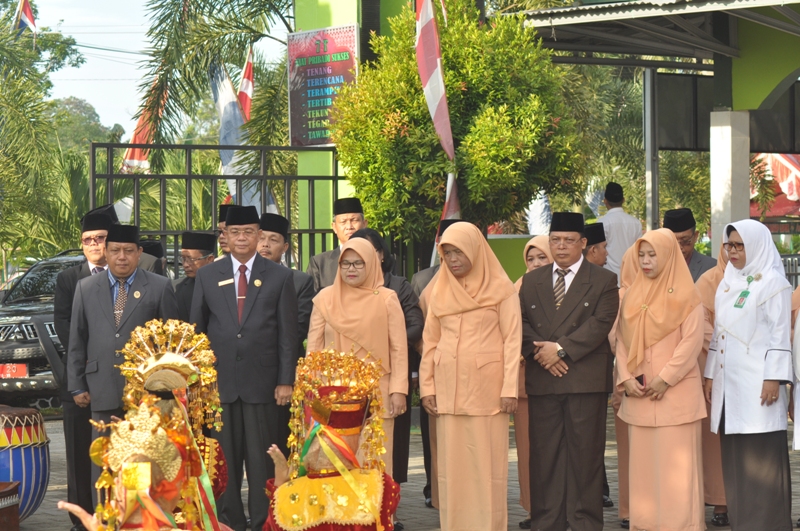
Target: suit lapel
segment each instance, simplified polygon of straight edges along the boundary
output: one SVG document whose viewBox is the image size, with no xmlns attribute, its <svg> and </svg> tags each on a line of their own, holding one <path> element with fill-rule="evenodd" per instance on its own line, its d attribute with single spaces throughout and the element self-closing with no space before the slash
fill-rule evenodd
<svg viewBox="0 0 800 531">
<path fill-rule="evenodd" d="M 108 273 L 104 271 L 96 275 L 97 278 L 92 278 L 96 295 L 95 300 L 97 300 L 102 314 L 106 316 L 112 328 L 115 328 L 112 298 L 112 293 L 108 276 Z"/>
<path fill-rule="evenodd" d="M 588 261 L 584 258 L 583 262 L 571 283 L 569 288 L 566 293 L 560 308 L 555 312 L 555 316 L 552 323 L 552 330 L 556 330 L 564 321 L 579 303 L 590 287 L 590 273 Z"/>
<path fill-rule="evenodd" d="M 78 280 L 91 276 L 91 272 L 89 268 L 88 262 L 83 262 L 83 263 L 80 268 L 78 274 Z"/>
<path fill-rule="evenodd" d="M 136 275 L 127 293 L 127 299 L 120 322 L 119 328 L 122 328 L 127 320 L 135 310 L 138 305 L 140 300 L 146 295 L 148 283 L 145 274 L 141 269 L 137 269 Z"/>
<path fill-rule="evenodd" d="M 238 312 L 238 308 L 236 296 L 235 283 L 233 272 L 232 258 L 228 255 L 219 262 L 219 272 L 220 274 L 218 284 L 229 280 L 232 281 L 220 286 L 223 299 L 225 300 L 231 314 L 232 323 L 239 323 Z"/>
<path fill-rule="evenodd" d="M 267 267 L 266 260 L 258 254 L 256 254 L 250 276 L 241 322 L 240 327 L 245 323 L 259 293 L 260 288 L 266 276 L 266 271 Z"/>
</svg>

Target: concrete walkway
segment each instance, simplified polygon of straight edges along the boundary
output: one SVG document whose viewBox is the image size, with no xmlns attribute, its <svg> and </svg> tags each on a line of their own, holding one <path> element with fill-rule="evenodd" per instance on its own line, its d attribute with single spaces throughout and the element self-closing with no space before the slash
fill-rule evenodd
<svg viewBox="0 0 800 531">
<path fill-rule="evenodd" d="M 64 459 L 64 438 L 61 420 L 46 422 L 46 429 L 51 441 L 51 473 L 48 491 L 43 503 L 37 512 L 21 524 L 21 531 L 68 531 L 72 525 L 66 514 L 56 509 L 57 501 L 66 497 L 66 469 Z M 403 496 L 397 516 L 405 525 L 408 531 L 434 531 L 439 529 L 438 510 L 425 507 L 422 492 L 425 481 L 422 453 L 421 438 L 419 434 L 411 434 L 411 456 L 409 470 L 409 482 L 403 485 Z M 519 493 L 517 478 L 516 451 L 512 433 L 509 457 L 509 487 L 508 491 L 509 507 L 509 530 L 519 530 L 518 523 L 527 516 L 518 503 Z M 617 501 L 617 457 L 612 418 L 609 413 L 607 441 L 605 459 L 612 500 Z M 620 529 L 616 507 L 605 510 L 605 529 L 611 530 Z M 792 474 L 795 482 L 800 481 L 800 452 L 790 452 Z M 800 500 L 798 500 L 798 489 L 794 489 L 795 505 L 796 512 L 800 512 Z M 707 507 L 707 520 L 710 520 L 712 509 Z M 715 528 L 708 523 L 709 529 L 730 529 L 728 528 Z"/>
</svg>

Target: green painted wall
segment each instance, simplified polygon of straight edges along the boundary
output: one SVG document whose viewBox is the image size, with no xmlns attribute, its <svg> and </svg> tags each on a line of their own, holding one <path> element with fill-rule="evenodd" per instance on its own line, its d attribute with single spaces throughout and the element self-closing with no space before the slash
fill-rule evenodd
<svg viewBox="0 0 800 531">
<path fill-rule="evenodd" d="M 401 12 L 403 7 L 411 4 L 411 0 L 381 0 L 380 6 L 381 10 L 381 25 L 380 27 L 381 35 L 391 35 L 391 29 L 387 19 L 397 15 Z"/>
<path fill-rule="evenodd" d="M 789 75 L 800 67 L 800 38 L 764 26 L 740 19 L 738 23 L 738 38 L 741 57 L 732 59 L 733 110 L 748 110 L 757 109 L 768 95 Z M 772 10 L 754 10 L 754 11 L 786 21 Z"/>
<path fill-rule="evenodd" d="M 339 26 L 359 22 L 360 0 L 295 0 L 296 31 L 304 31 L 333 26 Z"/>
<path fill-rule="evenodd" d="M 510 235 L 497 238 L 489 235 L 488 242 L 510 279 L 514 282 L 524 274 L 526 269 L 523 257 L 523 253 L 525 245 L 531 237 L 530 235 Z"/>
</svg>

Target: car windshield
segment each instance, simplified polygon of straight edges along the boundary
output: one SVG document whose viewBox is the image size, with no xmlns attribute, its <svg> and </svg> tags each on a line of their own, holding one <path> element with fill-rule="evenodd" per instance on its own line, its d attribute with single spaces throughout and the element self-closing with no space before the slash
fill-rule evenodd
<svg viewBox="0 0 800 531">
<path fill-rule="evenodd" d="M 38 301 L 52 299 L 54 295 L 56 280 L 58 273 L 74 265 L 75 261 L 50 261 L 40 262 L 32 266 L 24 276 L 17 280 L 15 284 L 4 300 L 4 304 L 13 303 L 19 303 L 29 301 Z"/>
</svg>

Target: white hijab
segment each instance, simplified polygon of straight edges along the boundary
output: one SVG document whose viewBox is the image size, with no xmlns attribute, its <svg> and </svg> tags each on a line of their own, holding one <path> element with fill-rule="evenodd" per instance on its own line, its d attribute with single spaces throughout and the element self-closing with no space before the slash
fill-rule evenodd
<svg viewBox="0 0 800 531">
<path fill-rule="evenodd" d="M 757 324 L 757 308 L 765 303 L 784 290 L 790 290 L 791 286 L 785 276 L 785 271 L 778 252 L 768 228 L 758 221 L 747 219 L 727 225 L 724 230 L 723 241 L 728 243 L 728 227 L 733 227 L 739 234 L 745 246 L 746 262 L 742 269 L 736 269 L 732 263 L 728 263 L 716 293 L 715 304 L 716 328 L 725 331 L 743 343 L 749 343 L 755 332 Z M 742 308 L 735 307 L 738 298 L 745 289 L 750 292 Z"/>
</svg>

